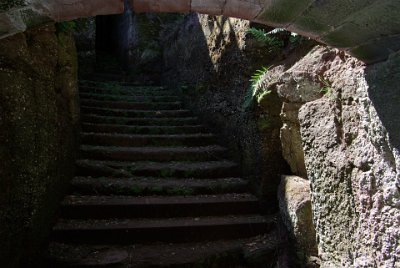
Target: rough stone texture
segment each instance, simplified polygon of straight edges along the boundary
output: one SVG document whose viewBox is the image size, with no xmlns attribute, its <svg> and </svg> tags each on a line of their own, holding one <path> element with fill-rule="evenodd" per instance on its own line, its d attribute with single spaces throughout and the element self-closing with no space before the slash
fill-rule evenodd
<svg viewBox="0 0 400 268">
<path fill-rule="evenodd" d="M 124 10 L 124 0 L 84 0 L 80 1 L 62 0 L 27 0 L 23 1 L 5 0 L 0 6 L 0 38 L 4 38 L 6 37 L 36 26 L 52 21 L 63 21 L 99 15 L 112 14 L 121 14 Z"/>
<path fill-rule="evenodd" d="M 302 140 L 300 130 L 300 125 L 298 119 L 298 112 L 302 104 L 300 103 L 288 103 L 284 102 L 282 108 L 281 113 L 281 117 L 283 125 L 280 131 L 280 136 L 282 147 L 282 153 L 284 158 L 290 166 L 292 172 L 304 178 L 307 178 L 307 173 L 306 168 L 304 162 L 304 153 L 302 144 Z"/>
<path fill-rule="evenodd" d="M 72 0 L 41 0 L 33 2 L 33 7 L 41 13 L 46 15 L 51 18 L 55 21 L 61 21 L 70 20 L 78 18 L 90 17 L 98 15 L 121 14 L 124 10 L 124 0 Z"/>
<path fill-rule="evenodd" d="M 310 182 L 300 177 L 294 176 L 287 176 L 282 176 L 278 191 L 278 196 L 280 211 L 282 219 L 290 233 L 296 244 L 297 254 L 300 258 L 304 266 L 306 263 L 308 255 L 309 256 L 317 255 L 317 249 L 315 229 L 313 222 L 311 203 Z"/>
<path fill-rule="evenodd" d="M 380 1 L 368 0 L 360 0 L 350 1 L 346 0 L 334 1 L 288 0 L 227 0 L 223 1 L 197 0 L 129 0 L 132 8 L 135 12 L 199 12 L 204 14 L 229 16 L 253 21 L 276 27 L 285 28 L 324 43 L 347 51 L 369 64 L 384 60 L 393 52 L 399 51 L 398 38 L 400 26 L 398 18 L 400 14 L 400 6 L 397 1 L 389 0 Z M 29 0 L 23 1 L 5 0 L 0 6 L 0 38 L 11 35 L 48 20 L 61 21 L 106 14 L 121 14 L 124 10 L 124 0 Z M 365 47 L 360 51 L 359 46 Z"/>
<path fill-rule="evenodd" d="M 399 108 L 399 92 L 398 81 L 399 77 L 400 55 L 396 55 L 387 62 L 366 68 L 362 63 L 347 55 L 334 50 L 318 47 L 290 69 L 294 73 L 318 73 L 329 83 L 331 92 L 319 99 L 307 102 L 300 108 L 299 117 L 307 174 L 311 183 L 314 221 L 316 225 L 319 253 L 322 260 L 322 267 L 399 267 L 400 247 L 398 243 L 400 236 L 399 152 L 398 140 L 399 120 L 396 112 Z"/>
<path fill-rule="evenodd" d="M 0 136 L 0 231 L 0 262 L 3 267 L 19 267 L 36 266 L 35 257 L 40 254 L 52 224 L 52 218 L 59 200 L 63 195 L 65 185 L 72 176 L 74 159 L 76 131 L 79 114 L 77 99 L 77 83 L 76 76 L 77 68 L 75 46 L 70 34 L 60 33 L 56 36 L 54 25 L 50 24 L 0 41 L 0 126 L 2 130 Z"/>
<path fill-rule="evenodd" d="M 190 11 L 190 0 L 177 0 L 173 1 L 165 0 L 130 0 L 134 11 L 137 12 L 181 12 L 185 13 Z"/>
<path fill-rule="evenodd" d="M 269 63 L 277 55 L 273 53 L 262 53 L 268 48 L 245 34 L 249 26 L 248 21 L 203 15 L 191 14 L 181 22 L 175 25 L 175 31 L 170 26 L 162 38 L 164 46 L 165 75 L 164 80 L 168 83 L 175 86 L 181 86 L 186 98 L 185 103 L 197 112 L 214 131 L 218 131 L 222 134 L 221 139 L 229 142 L 229 146 L 232 150 L 232 157 L 241 164 L 243 174 L 250 179 L 254 190 L 268 200 L 268 209 L 277 209 L 276 190 L 279 183 L 279 175 L 287 168 L 281 156 L 281 149 L 279 139 L 279 130 L 281 123 L 279 116 L 281 103 L 276 93 L 272 94 L 253 109 L 243 109 L 243 103 L 250 84 L 248 81 L 255 70 Z"/>
</svg>

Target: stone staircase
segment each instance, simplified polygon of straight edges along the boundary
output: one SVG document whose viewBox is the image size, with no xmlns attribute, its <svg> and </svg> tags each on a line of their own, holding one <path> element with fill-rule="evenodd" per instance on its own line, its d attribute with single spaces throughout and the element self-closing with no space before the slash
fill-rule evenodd
<svg viewBox="0 0 400 268">
<path fill-rule="evenodd" d="M 62 202 L 59 219 L 53 230 L 49 250 L 49 267 L 251 267 L 251 261 L 245 259 L 261 249 L 265 259 L 265 253 L 274 255 L 276 244 L 271 232 L 275 227 L 275 216 L 261 215 L 258 199 L 248 192 L 248 182 L 239 176 L 240 172 L 236 163 L 230 161 L 227 149 L 216 144 L 215 137 L 189 111 L 182 108 L 179 94 L 162 87 L 143 87 L 114 82 L 110 83 L 85 81 L 80 87 L 82 122 L 80 157 L 77 163 L 77 173 L 71 184 L 70 194 Z"/>
</svg>

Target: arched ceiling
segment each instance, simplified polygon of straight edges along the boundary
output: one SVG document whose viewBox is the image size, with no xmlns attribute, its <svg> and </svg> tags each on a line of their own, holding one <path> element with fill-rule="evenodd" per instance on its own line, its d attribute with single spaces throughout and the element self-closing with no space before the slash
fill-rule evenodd
<svg viewBox="0 0 400 268">
<path fill-rule="evenodd" d="M 392 53 L 400 50 L 400 0 L 130 0 L 130 7 L 136 12 L 196 12 L 214 15 L 223 15 L 245 19 L 275 27 L 283 28 L 312 38 L 320 42 L 346 51 L 358 58 L 368 63 L 384 60 Z M 123 0 L 3 0 L 0 4 L 0 38 L 24 31 L 28 28 L 51 20 L 56 21 L 62 21 L 91 16 L 123 13 L 125 4 Z"/>
</svg>

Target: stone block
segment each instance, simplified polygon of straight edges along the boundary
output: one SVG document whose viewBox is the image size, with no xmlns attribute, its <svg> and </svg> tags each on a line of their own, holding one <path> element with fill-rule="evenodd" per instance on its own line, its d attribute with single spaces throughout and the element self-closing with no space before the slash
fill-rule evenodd
<svg viewBox="0 0 400 268">
<path fill-rule="evenodd" d="M 359 59 L 368 64 L 370 64 L 381 61 L 386 60 L 390 54 L 396 52 L 400 50 L 400 33 L 399 35 L 391 36 L 374 40 L 366 44 L 350 49 L 349 52 L 351 55 Z"/>
<path fill-rule="evenodd" d="M 281 216 L 285 225 L 292 237 L 296 242 L 296 247 L 302 256 L 309 256 L 317 254 L 316 237 L 315 229 L 312 218 L 312 214 L 310 188 L 310 182 L 300 177 L 284 175 L 281 178 L 281 182 L 278 191 L 278 197 Z"/>
<path fill-rule="evenodd" d="M 23 20 L 19 11 L 18 11 L 10 13 L 6 14 L 7 13 L 0 14 L 0 38 L 3 38 L 12 35 L 16 33 L 25 31 L 26 30 L 26 26 Z"/>
<path fill-rule="evenodd" d="M 227 0 L 225 6 L 224 5 L 223 15 L 228 17 L 232 17 L 250 20 L 252 20 L 257 17 L 257 16 L 262 10 L 262 6 L 259 1 L 255 0 Z"/>
<path fill-rule="evenodd" d="M 367 42 L 373 39 L 380 37 L 400 34 L 400 5 L 398 1 L 397 2 L 390 0 L 386 0 L 382 1 L 375 1 L 375 3 L 354 14 L 344 21 L 341 26 L 321 38 L 321 41 L 337 48 L 350 48 Z"/>
<path fill-rule="evenodd" d="M 78 1 L 64 0 L 58 0 L 56 1 L 43 1 L 36 5 L 36 8 L 42 10 L 44 15 L 48 15 L 50 17 L 55 21 L 63 21 L 72 20 L 77 18 L 90 17 L 100 15 L 121 14 L 124 10 L 124 0 L 82 0 Z"/>
<path fill-rule="evenodd" d="M 225 2 L 224 0 L 192 0 L 191 5 L 191 11 L 193 12 L 197 12 L 202 14 L 217 15 L 221 15 L 223 11 L 223 9 Z"/>
<path fill-rule="evenodd" d="M 190 0 L 173 0 L 175 1 L 167 0 L 130 0 L 134 11 L 138 13 L 147 12 L 166 12 L 168 13 L 179 12 L 183 13 L 190 12 L 191 8 L 190 4 Z"/>
<path fill-rule="evenodd" d="M 300 125 L 298 119 L 298 112 L 302 104 L 296 103 L 283 103 L 282 110 L 280 115 L 283 123 L 283 125 L 280 131 L 280 136 L 282 147 L 282 154 L 284 158 L 288 163 L 293 173 L 303 177 L 307 177 L 307 174 L 304 161 L 304 153 L 302 145 L 302 140 L 300 130 Z"/>
<path fill-rule="evenodd" d="M 307 9 L 308 6 L 315 1 L 311 0 L 300 0 L 296 1 L 290 0 L 264 0 L 264 3 L 261 5 L 264 7 L 262 12 L 256 17 L 254 21 L 267 24 L 273 26 L 280 26 L 282 27 L 288 25 Z"/>
<path fill-rule="evenodd" d="M 352 1 L 346 0 L 342 0 L 338 1 L 316 1 L 298 18 L 291 24 L 288 30 L 299 33 L 307 33 L 308 36 L 312 35 L 316 37 L 320 36 L 334 29 L 350 16 L 351 16 L 359 11 L 377 1 L 374 0 L 356 0 Z"/>
</svg>

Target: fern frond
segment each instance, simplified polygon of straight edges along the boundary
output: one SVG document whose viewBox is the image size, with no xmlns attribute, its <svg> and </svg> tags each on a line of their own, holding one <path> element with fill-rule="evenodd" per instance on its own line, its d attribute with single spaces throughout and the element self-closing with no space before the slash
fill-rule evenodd
<svg viewBox="0 0 400 268">
<path fill-rule="evenodd" d="M 268 71 L 269 67 L 263 67 L 260 69 L 256 70 L 254 74 L 252 75 L 250 80 L 251 84 L 247 92 L 246 93 L 242 107 L 245 110 L 249 109 L 253 104 L 258 91 L 259 87 L 263 80 L 264 79 L 262 79 L 266 72 Z"/>
</svg>

